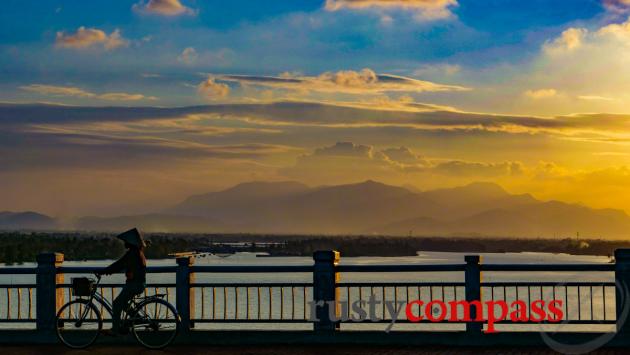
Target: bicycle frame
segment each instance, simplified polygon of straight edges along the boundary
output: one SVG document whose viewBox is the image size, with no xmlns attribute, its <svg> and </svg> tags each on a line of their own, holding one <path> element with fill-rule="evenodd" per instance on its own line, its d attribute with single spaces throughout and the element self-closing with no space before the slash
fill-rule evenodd
<svg viewBox="0 0 630 355">
<path fill-rule="evenodd" d="M 181 320 L 174 306 L 167 301 L 163 300 L 164 294 L 158 294 L 149 296 L 137 295 L 129 301 L 124 311 L 121 327 L 125 330 L 123 333 L 131 332 L 139 343 L 150 349 L 164 348 L 176 337 Z M 97 275 L 97 280 L 92 279 L 93 287 L 88 296 L 78 296 L 63 306 L 62 310 L 68 308 L 70 320 L 74 325 L 67 334 L 61 330 L 67 320 L 58 312 L 57 335 L 63 343 L 72 348 L 83 348 L 92 344 L 97 338 L 103 326 L 103 308 L 113 316 L 113 303 L 106 299 L 103 294 L 98 292 L 102 276 Z M 80 328 L 84 322 L 92 322 L 97 321 L 98 329 L 91 327 L 87 330 L 93 333 L 88 343 L 77 344 L 68 341 L 66 335 L 72 332 L 76 328 Z M 147 344 L 147 339 L 152 339 L 150 333 L 160 338 L 160 330 L 165 337 L 163 343 L 153 344 L 150 340 Z M 162 319 L 157 316 L 160 305 L 164 305 L 167 317 L 172 314 L 173 318 L 166 318 Z M 78 319 L 72 318 L 72 307 L 73 303 L 79 303 L 79 309 L 75 313 Z M 89 315 L 92 309 L 98 319 Z M 173 323 L 174 326 L 166 327 L 166 323 Z M 153 305 L 154 308 L 147 309 L 146 305 Z M 101 309 L 99 312 L 99 304 Z"/>
<path fill-rule="evenodd" d="M 94 288 L 91 293 L 91 294 L 88 299 L 88 302 L 92 303 L 95 301 L 99 304 L 103 306 L 103 307 L 110 315 L 111 316 L 113 312 L 113 305 L 99 293 L 97 291 L 99 283 L 100 285 L 101 277 L 97 275 L 97 282 L 95 283 Z M 83 297 L 78 297 L 81 298 Z"/>
<path fill-rule="evenodd" d="M 113 313 L 113 304 L 101 295 L 97 290 L 101 280 L 101 276 L 98 276 L 92 292 L 88 299 L 88 302 L 100 304 L 111 316 Z M 142 302 L 149 298 L 146 297 L 139 302 L 134 299 L 130 300 L 124 312 L 125 314 L 125 318 L 128 318 L 132 315 L 138 315 L 143 316 L 144 311 L 139 306 Z M 83 315 L 82 314 L 81 319 L 83 319 L 86 317 L 87 313 Z M 144 318 L 149 315 L 144 314 Z"/>
</svg>

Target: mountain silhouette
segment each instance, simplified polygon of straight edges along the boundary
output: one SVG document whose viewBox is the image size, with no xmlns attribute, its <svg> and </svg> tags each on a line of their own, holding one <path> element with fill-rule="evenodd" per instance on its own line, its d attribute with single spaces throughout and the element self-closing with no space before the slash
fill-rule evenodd
<svg viewBox="0 0 630 355">
<path fill-rule="evenodd" d="M 531 202 L 532 197 L 526 197 L 524 203 L 489 209 L 466 217 L 453 219 L 437 219 L 422 217 L 392 223 L 376 230 L 378 233 L 394 235 L 454 235 L 463 236 L 472 235 L 514 237 L 573 237 L 578 233 L 582 236 L 594 238 L 626 238 L 630 233 L 630 219 L 625 212 L 611 209 L 593 209 L 578 205 L 555 201 L 543 202 L 537 201 Z M 506 198 L 499 201 L 505 202 Z"/>
<path fill-rule="evenodd" d="M 500 208 L 508 208 L 522 205 L 533 204 L 539 202 L 529 194 L 515 195 L 510 194 L 497 184 L 485 182 L 477 182 L 458 187 L 433 190 L 422 193 L 422 195 L 437 202 L 446 209 L 439 212 L 443 215 L 440 218 L 448 217 L 448 219 L 452 219 L 469 216 L 491 209 Z"/>
<path fill-rule="evenodd" d="M 294 181 L 242 183 L 224 190 L 191 196 L 176 205 L 156 214 L 124 216 L 110 218 L 84 217 L 76 221 L 74 228 L 81 230 L 116 231 L 137 227 L 150 232 L 243 233 L 318 234 L 442 235 L 524 237 L 573 237 L 579 232 L 581 236 L 597 238 L 625 238 L 630 234 L 630 218 L 624 211 L 609 209 L 597 209 L 556 201 L 540 201 L 528 194 L 510 194 L 500 186 L 492 183 L 480 182 L 458 187 L 424 191 L 413 190 L 369 180 L 359 183 L 330 186 L 309 187 Z M 33 228 L 34 223 L 0 224 L 0 228 Z M 46 219 L 38 226 L 49 226 L 55 221 L 43 215 Z"/>
<path fill-rule="evenodd" d="M 11 212 L 5 211 L 0 213 L 0 230 L 51 230 L 56 228 L 57 226 L 55 219 L 45 215 L 31 211 L 21 212 Z"/>
<path fill-rule="evenodd" d="M 190 197 L 167 212 L 171 213 L 216 218 L 239 229 L 251 232 L 316 233 L 355 233 L 369 226 L 375 227 L 381 224 L 415 216 L 419 213 L 428 213 L 439 208 L 434 202 L 403 188 L 387 185 L 372 181 L 367 181 L 363 183 L 313 188 L 294 182 L 262 183 L 245 183 L 220 192 Z M 264 193 L 257 189 L 267 189 Z"/>
</svg>

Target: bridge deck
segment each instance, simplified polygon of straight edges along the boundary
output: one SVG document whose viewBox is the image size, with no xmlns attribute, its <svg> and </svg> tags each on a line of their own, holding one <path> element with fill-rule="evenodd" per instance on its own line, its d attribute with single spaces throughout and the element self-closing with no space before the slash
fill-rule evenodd
<svg viewBox="0 0 630 355">
<path fill-rule="evenodd" d="M 338 355 L 443 355 L 461 354 L 466 355 L 492 355 L 498 353 L 508 355 L 515 354 L 558 354 L 547 348 L 536 347 L 524 348 L 494 347 L 485 349 L 473 348 L 459 348 L 435 346 L 428 347 L 408 346 L 327 346 L 275 345 L 277 346 L 173 346 L 158 353 L 163 354 L 202 354 L 225 355 L 241 354 L 256 355 L 317 355 L 321 354 Z M 41 345 L 37 346 L 16 346 L 2 347 L 6 354 L 41 355 L 68 354 L 82 354 L 86 351 L 72 351 L 59 345 L 48 346 Z M 89 353 L 93 355 L 110 354 L 147 354 L 147 350 L 137 346 L 96 345 L 89 349 Z M 627 354 L 627 350 L 621 349 L 608 349 L 594 350 L 591 354 L 601 355 L 618 354 Z"/>
<path fill-rule="evenodd" d="M 184 334 L 180 334 L 173 344 L 177 346 L 266 346 L 287 345 L 350 346 L 368 347 L 375 346 L 416 346 L 503 347 L 543 347 L 547 346 L 540 333 L 510 333 L 506 332 L 486 334 L 476 337 L 467 336 L 465 332 L 401 332 L 365 331 L 357 332 L 353 331 L 326 333 L 307 331 L 192 331 Z M 22 331 L 0 331 L 0 344 L 7 345 L 55 345 L 59 343 L 55 334 L 21 330 Z M 558 333 L 550 336 L 558 342 L 564 344 L 583 344 L 589 340 L 608 335 L 601 333 Z M 137 344 L 131 335 L 113 338 L 102 336 L 97 340 L 97 345 L 128 345 Z M 630 344 L 630 337 L 619 334 L 614 338 L 601 344 L 611 348 L 628 348 Z"/>
</svg>

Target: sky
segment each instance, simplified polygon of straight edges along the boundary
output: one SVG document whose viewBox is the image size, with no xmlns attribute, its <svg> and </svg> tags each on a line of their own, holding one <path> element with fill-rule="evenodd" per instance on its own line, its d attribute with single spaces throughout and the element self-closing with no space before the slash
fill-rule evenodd
<svg viewBox="0 0 630 355">
<path fill-rule="evenodd" d="M 496 182 L 512 193 L 530 193 L 543 200 L 555 199 L 600 208 L 630 209 L 630 0 L 347 0 L 227 1 L 171 0 L 95 1 L 4 0 L 0 14 L 0 193 L 0 210 L 33 210 L 57 216 L 114 215 L 159 211 L 191 195 L 222 189 L 240 182 L 256 180 L 304 182 L 312 186 L 358 182 L 368 179 L 425 190 L 482 181 Z"/>
</svg>

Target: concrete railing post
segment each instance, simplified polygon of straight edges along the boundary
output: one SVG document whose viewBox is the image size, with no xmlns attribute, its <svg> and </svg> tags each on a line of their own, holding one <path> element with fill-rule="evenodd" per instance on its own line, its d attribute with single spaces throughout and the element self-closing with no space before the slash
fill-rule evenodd
<svg viewBox="0 0 630 355">
<path fill-rule="evenodd" d="M 480 269 L 481 257 L 477 255 L 467 255 L 465 258 L 466 265 L 465 270 L 465 293 L 466 301 L 470 302 L 475 301 L 481 301 L 481 273 Z M 470 309 L 470 315 L 472 322 L 466 323 L 466 332 L 474 337 L 482 333 L 483 322 L 476 322 L 475 320 L 477 316 L 477 307 L 471 306 Z"/>
<path fill-rule="evenodd" d="M 37 265 L 36 284 L 36 329 L 42 331 L 53 331 L 57 328 L 55 324 L 57 311 L 63 304 L 63 289 L 57 289 L 57 284 L 62 284 L 64 280 L 63 274 L 58 274 L 57 269 L 64 262 L 64 255 L 60 253 L 43 253 L 36 256 Z"/>
<path fill-rule="evenodd" d="M 315 312 L 316 320 L 313 328 L 317 331 L 334 331 L 339 328 L 339 323 L 330 317 L 332 312 L 338 320 L 340 313 L 338 290 L 336 285 L 339 280 L 339 275 L 337 268 L 340 258 L 340 253 L 337 251 L 316 251 L 313 255 L 314 262 L 313 285 L 313 301 L 315 305 Z M 330 307 L 335 308 L 330 311 Z"/>
<path fill-rule="evenodd" d="M 630 336 L 630 319 L 628 319 L 628 314 L 630 310 L 630 295 L 628 292 L 630 288 L 630 249 L 617 249 L 615 252 L 615 263 L 616 303 L 617 332 L 624 337 Z"/>
<path fill-rule="evenodd" d="M 191 285 L 194 281 L 194 273 L 191 272 L 190 266 L 194 264 L 194 259 L 191 255 L 187 257 L 179 257 L 176 259 L 177 263 L 176 282 L 176 308 L 181 319 L 181 326 L 184 331 L 189 330 L 195 326 L 191 320 L 194 311 L 195 304 L 194 299 L 194 293 L 191 289 Z"/>
</svg>

